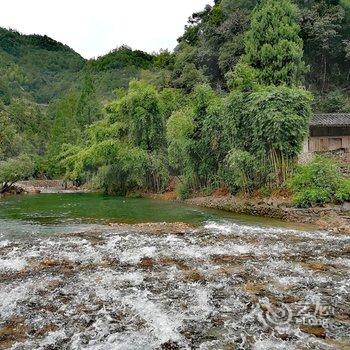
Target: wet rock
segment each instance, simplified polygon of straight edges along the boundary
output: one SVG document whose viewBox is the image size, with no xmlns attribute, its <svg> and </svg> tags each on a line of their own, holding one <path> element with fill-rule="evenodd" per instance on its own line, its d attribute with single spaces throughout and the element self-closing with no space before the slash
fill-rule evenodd
<svg viewBox="0 0 350 350">
<path fill-rule="evenodd" d="M 165 266 L 175 266 L 181 270 L 188 270 L 191 268 L 182 260 L 181 260 L 171 257 L 165 257 L 161 258 L 157 261 L 160 265 Z"/>
<path fill-rule="evenodd" d="M 154 264 L 154 260 L 153 259 L 148 257 L 144 257 L 144 259 L 143 257 L 138 265 L 140 268 L 146 269 L 150 269 L 153 268 Z"/>
<path fill-rule="evenodd" d="M 240 261 L 249 260 L 253 260 L 254 258 L 253 254 L 241 254 L 239 255 L 218 255 L 212 256 L 212 260 L 216 263 L 221 264 L 236 264 L 242 262 Z"/>
<path fill-rule="evenodd" d="M 145 234 L 161 235 L 163 234 L 184 235 L 194 230 L 194 226 L 181 222 L 175 223 L 145 223 L 137 224 L 129 225 L 131 224 L 110 223 L 110 226 L 117 229 L 127 229 L 128 231 L 141 232 Z"/>
<path fill-rule="evenodd" d="M 265 295 L 266 293 L 267 286 L 266 283 L 248 283 L 244 285 L 244 289 L 249 293 L 254 295 L 261 296 Z"/>
<path fill-rule="evenodd" d="M 40 337 L 45 335 L 46 334 L 50 332 L 53 332 L 57 330 L 58 328 L 58 326 L 53 324 L 48 324 L 46 325 L 35 332 L 35 335 Z"/>
<path fill-rule="evenodd" d="M 186 271 L 183 273 L 185 281 L 197 282 L 201 282 L 205 281 L 205 276 L 201 273 L 199 271 L 193 270 L 188 270 L 190 271 Z"/>
<path fill-rule="evenodd" d="M 346 212 L 350 212 L 350 202 L 345 202 L 342 206 L 342 211 Z"/>
<path fill-rule="evenodd" d="M 162 344 L 160 347 L 161 350 L 179 350 L 181 349 L 179 345 L 175 342 L 169 341 L 167 342 Z"/>
<path fill-rule="evenodd" d="M 282 302 L 286 304 L 292 304 L 300 301 L 301 300 L 300 297 L 292 295 L 288 295 L 288 296 L 283 297 Z"/>
<path fill-rule="evenodd" d="M 308 262 L 302 263 L 302 266 L 307 269 L 309 269 L 315 271 L 326 271 L 330 269 L 331 267 L 321 262 L 314 261 L 310 261 Z"/>
<path fill-rule="evenodd" d="M 315 336 L 315 337 L 325 339 L 326 337 L 326 333 L 325 329 L 321 326 L 316 326 L 302 325 L 300 328 L 302 332 Z"/>
<path fill-rule="evenodd" d="M 0 327 L 0 348 L 4 349 L 11 346 L 14 343 L 19 342 L 23 342 L 27 337 L 26 333 L 27 335 L 28 328 L 25 324 L 25 320 L 20 320 L 17 319 L 13 320 L 5 326 L 4 327 Z"/>
</svg>

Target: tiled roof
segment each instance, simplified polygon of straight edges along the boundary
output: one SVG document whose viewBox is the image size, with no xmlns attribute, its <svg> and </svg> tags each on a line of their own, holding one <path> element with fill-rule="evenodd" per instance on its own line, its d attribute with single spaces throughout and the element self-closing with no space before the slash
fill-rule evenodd
<svg viewBox="0 0 350 350">
<path fill-rule="evenodd" d="M 312 120 L 310 125 L 312 126 L 319 127 L 339 127 L 350 126 L 350 113 L 330 113 L 328 114 L 315 114 Z"/>
</svg>

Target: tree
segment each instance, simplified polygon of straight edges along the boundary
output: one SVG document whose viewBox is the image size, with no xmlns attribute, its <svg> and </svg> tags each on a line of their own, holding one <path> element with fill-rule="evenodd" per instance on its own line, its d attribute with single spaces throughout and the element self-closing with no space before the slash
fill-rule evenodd
<svg viewBox="0 0 350 350">
<path fill-rule="evenodd" d="M 260 83 L 268 85 L 273 84 L 277 85 L 286 84 L 290 86 L 295 85 L 300 85 L 302 77 L 306 70 L 303 60 L 303 43 L 299 35 L 300 28 L 297 22 L 297 7 L 289 0 L 262 0 L 260 4 L 256 7 L 252 15 L 251 26 L 246 38 L 246 53 L 243 60 L 251 66 L 259 71 L 259 77 Z"/>
<path fill-rule="evenodd" d="M 23 180 L 33 175 L 35 167 L 34 168 L 34 163 L 31 158 L 27 155 L 21 155 L 15 158 L 11 158 L 0 162 L 0 182 L 1 186 L 0 193 L 4 193 L 10 189 L 17 182 L 23 179 Z"/>
<path fill-rule="evenodd" d="M 15 127 L 10 120 L 10 116 L 4 106 L 0 104 L 0 126 L 1 124 L 0 131 L 0 160 L 4 160 L 10 157 L 17 156 L 21 149 L 22 144 L 22 140 Z"/>
<path fill-rule="evenodd" d="M 227 144 L 228 140 L 228 135 L 232 130 L 228 120 L 224 117 L 226 112 L 224 99 L 220 98 L 208 85 L 198 85 L 194 90 L 190 97 L 188 105 L 180 110 L 173 113 L 167 123 L 167 131 L 168 149 L 170 162 L 178 174 L 185 175 L 186 181 L 192 189 L 210 185 L 217 174 L 221 162 L 224 159 L 228 150 Z"/>
<path fill-rule="evenodd" d="M 343 7 L 336 3 L 322 0 L 313 4 L 311 7 L 303 10 L 301 19 L 303 24 L 302 29 L 302 34 L 305 44 L 306 59 L 312 64 L 312 69 L 309 75 L 311 81 L 324 91 L 328 86 L 331 79 L 334 83 L 336 80 L 343 81 L 346 76 L 346 55 L 343 44 L 342 37 L 342 30 L 344 27 L 345 11 Z"/>
<path fill-rule="evenodd" d="M 234 120 L 237 130 L 234 140 L 234 149 L 245 151 L 255 158 L 267 171 L 266 181 L 268 180 L 275 185 L 280 185 L 284 184 L 288 174 L 297 156 L 301 150 L 302 144 L 308 132 L 308 128 L 312 113 L 311 110 L 311 94 L 301 88 L 282 86 L 261 86 L 258 90 L 250 92 L 239 92 L 233 91 L 228 98 L 228 110 L 232 119 Z"/>
<path fill-rule="evenodd" d="M 88 70 L 85 74 L 82 89 L 79 100 L 77 106 L 76 118 L 78 123 L 81 128 L 84 128 L 96 121 L 102 118 L 102 106 L 97 98 L 95 89 L 94 84 L 91 73 Z"/>
<path fill-rule="evenodd" d="M 62 150 L 62 147 L 66 144 L 70 144 L 72 145 L 77 144 L 80 139 L 81 133 L 76 119 L 78 96 L 76 91 L 71 90 L 65 97 L 58 101 L 52 106 L 53 124 L 50 133 L 47 155 L 48 155 L 50 166 L 50 170 L 52 174 L 57 174 L 59 171 L 56 158 Z"/>
<path fill-rule="evenodd" d="M 108 114 L 103 120 L 93 123 L 85 132 L 85 144 L 79 145 L 67 146 L 60 155 L 60 163 L 66 170 L 66 177 L 72 179 L 89 179 L 99 188 L 103 188 L 106 192 L 126 195 L 127 191 L 140 188 L 159 191 L 166 187 L 168 179 L 168 170 L 165 155 L 164 101 L 153 86 L 139 81 L 132 81 L 126 94 L 119 94 L 118 99 L 108 105 L 106 109 Z M 167 91 L 174 99 L 168 105 L 169 109 L 177 99 L 176 91 Z"/>
<path fill-rule="evenodd" d="M 111 116 L 114 122 L 119 122 L 124 124 L 127 130 L 127 138 L 130 143 L 147 151 L 154 151 L 162 148 L 165 144 L 165 123 L 162 108 L 162 103 L 158 92 L 154 87 L 146 83 L 134 80 L 130 82 L 129 87 L 128 94 L 123 97 L 112 104 L 109 109 L 112 111 Z"/>
</svg>

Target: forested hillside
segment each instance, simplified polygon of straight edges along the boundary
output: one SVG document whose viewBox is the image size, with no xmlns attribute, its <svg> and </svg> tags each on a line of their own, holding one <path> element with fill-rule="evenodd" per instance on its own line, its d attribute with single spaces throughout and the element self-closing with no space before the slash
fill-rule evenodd
<svg viewBox="0 0 350 350">
<path fill-rule="evenodd" d="M 58 97 L 73 85 L 77 78 L 77 74 L 84 67 L 84 59 L 78 54 L 68 47 L 45 36 L 33 35 L 22 35 L 16 32 L 0 28 L 0 55 L 2 75 L 1 89 L 0 94 L 7 103 L 11 97 L 21 97 L 25 96 L 30 97 L 36 102 L 46 104 L 54 98 Z"/>
<path fill-rule="evenodd" d="M 23 35 L 15 31 L 0 28 L 0 111 L 2 122 L 0 133 L 5 136 L 0 138 L 1 143 L 0 160 L 13 159 L 24 154 L 34 156 L 35 164 L 30 170 L 37 176 L 45 175 L 50 176 L 54 174 L 54 170 L 47 163 L 51 156 L 59 151 L 63 143 L 73 143 L 86 126 L 101 118 L 103 111 L 103 103 L 115 97 L 114 90 L 127 88 L 130 80 L 134 78 L 140 78 L 142 70 L 148 68 L 153 64 L 154 56 L 140 51 L 135 51 L 125 46 L 115 49 L 108 54 L 93 60 L 86 60 L 69 47 L 46 36 L 34 35 Z"/>
<path fill-rule="evenodd" d="M 349 101 L 345 99 L 349 95 L 350 61 L 350 0 L 297 0 L 299 7 L 297 20 L 300 25 L 300 36 L 303 40 L 304 52 L 304 60 L 308 68 L 304 83 L 307 88 L 316 94 L 316 98 L 323 102 L 315 104 L 316 108 L 326 111 L 334 111 L 344 109 L 349 109 Z M 218 0 L 214 7 L 207 6 L 202 12 L 194 13 L 190 18 L 184 34 L 179 40 L 179 45 L 176 50 L 175 61 L 175 76 L 182 81 L 190 80 L 184 75 L 188 72 L 197 78 L 197 82 L 209 81 L 214 88 L 220 91 L 226 91 L 228 87 L 226 77 L 241 58 L 245 48 L 244 39 L 244 34 L 250 26 L 252 11 L 258 0 Z M 270 23 L 266 20 L 260 29 L 264 31 L 269 30 Z M 346 107 L 342 106 L 345 101 Z"/>
<path fill-rule="evenodd" d="M 138 189 L 160 192 L 166 189 L 172 176 L 179 179 L 178 192 L 182 197 L 200 189 L 228 188 L 232 192 L 286 186 L 307 131 L 312 110 L 326 112 L 350 111 L 350 0 L 243 0 L 216 0 L 214 6 L 207 6 L 200 12 L 192 14 L 174 52 L 162 51 L 156 54 L 149 54 L 122 46 L 97 59 L 86 60 L 68 47 L 49 38 L 36 35 L 22 35 L 14 31 L 0 30 L 1 81 L 0 86 L 2 128 L 0 158 L 4 170 L 27 165 L 18 176 L 63 177 L 103 189 L 107 192 L 123 194 Z"/>
</svg>

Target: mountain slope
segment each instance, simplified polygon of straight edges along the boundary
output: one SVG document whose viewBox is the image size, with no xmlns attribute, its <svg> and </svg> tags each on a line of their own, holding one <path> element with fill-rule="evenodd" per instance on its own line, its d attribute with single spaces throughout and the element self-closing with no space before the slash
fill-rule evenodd
<svg viewBox="0 0 350 350">
<path fill-rule="evenodd" d="M 127 46 L 123 46 L 114 50 L 107 54 L 92 60 L 86 60 L 69 47 L 46 36 L 34 35 L 24 35 L 12 30 L 0 28 L 0 73 L 2 77 L 0 84 L 0 98 L 7 102 L 14 97 L 25 97 L 41 104 L 47 104 L 54 99 L 59 98 L 72 88 L 80 89 L 81 82 L 87 70 L 92 71 L 98 94 L 102 99 L 111 97 L 115 88 L 126 87 L 130 79 L 139 77 L 142 70 L 150 68 L 153 64 L 154 56 L 138 50 L 133 50 Z"/>
<path fill-rule="evenodd" d="M 85 61 L 80 55 L 67 46 L 60 43 L 46 36 L 34 35 L 23 35 L 15 31 L 0 28 L 0 67 L 7 72 L 5 81 L 8 85 L 14 87 L 8 91 L 1 91 L 0 94 L 9 98 L 27 93 L 38 103 L 48 103 L 50 100 L 59 96 L 65 91 L 72 86 L 77 77 L 78 72 L 84 67 Z"/>
</svg>

